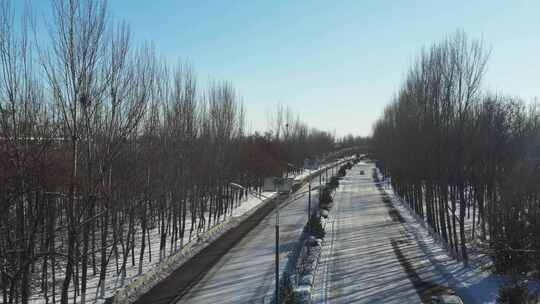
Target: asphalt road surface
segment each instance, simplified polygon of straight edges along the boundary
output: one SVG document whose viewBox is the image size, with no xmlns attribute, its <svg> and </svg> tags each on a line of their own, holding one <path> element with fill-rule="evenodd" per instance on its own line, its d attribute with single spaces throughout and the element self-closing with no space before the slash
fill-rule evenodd
<svg viewBox="0 0 540 304">
<path fill-rule="evenodd" d="M 252 230 L 235 245 L 194 285 L 177 303 L 196 303 L 200 304 L 209 303 L 270 303 L 274 292 L 275 284 L 275 210 L 267 216 Z M 304 194 L 300 199 L 289 203 L 285 202 L 280 207 L 280 270 L 284 270 L 287 259 L 287 255 L 295 246 L 307 221 L 308 195 Z M 318 195 L 317 191 L 312 191 L 312 206 L 316 205 Z M 313 179 L 312 186 L 319 185 L 319 177 Z M 308 186 L 306 185 L 296 193 L 308 191 Z"/>
<path fill-rule="evenodd" d="M 445 287 L 432 282 L 442 282 L 445 275 L 432 260 L 420 241 L 414 238 L 404 220 L 372 177 L 373 164 L 359 163 L 341 181 L 336 193 L 320 265 L 316 276 L 313 303 L 429 303 L 432 295 L 448 291 Z M 175 297 L 177 303 L 270 303 L 273 297 L 275 277 L 275 211 L 267 204 L 256 217 L 243 223 L 237 232 L 233 231 L 231 235 L 242 234 L 233 242 L 223 241 L 214 242 L 202 256 L 210 261 L 194 259 L 190 267 L 203 266 L 202 275 L 194 278 L 189 267 L 177 269 L 177 277 L 186 281 L 182 288 L 181 297 Z M 307 219 L 308 198 L 307 194 L 293 202 L 289 199 L 280 205 L 280 271 L 284 270 L 288 255 L 296 245 Z M 161 291 L 152 293 L 158 297 L 168 293 L 177 294 L 180 287 L 178 280 L 170 280 L 169 284 L 161 284 Z M 157 303 L 155 298 L 143 298 L 136 303 Z M 317 205 L 317 191 L 312 192 L 312 207 Z M 314 178 L 312 185 L 318 185 L 319 178 Z M 296 193 L 304 192 L 308 189 L 306 185 Z M 171 298 L 164 298 L 164 303 L 170 303 Z"/>
</svg>

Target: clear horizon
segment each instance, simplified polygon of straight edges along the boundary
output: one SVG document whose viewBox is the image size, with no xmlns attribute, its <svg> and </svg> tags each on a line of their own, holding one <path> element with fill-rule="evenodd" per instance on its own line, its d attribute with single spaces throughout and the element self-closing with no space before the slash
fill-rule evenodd
<svg viewBox="0 0 540 304">
<path fill-rule="evenodd" d="M 463 30 L 472 38 L 482 38 L 491 51 L 483 87 L 487 91 L 520 97 L 529 102 L 540 95 L 540 88 L 538 84 L 540 40 L 536 39 L 540 23 L 536 15 L 540 10 L 540 3 L 533 1 L 458 1 L 451 3 L 434 3 L 421 1 L 393 2 L 386 1 L 374 2 L 344 1 L 330 5 L 324 1 L 296 2 L 237 1 L 225 2 L 215 1 L 193 2 L 157 0 L 152 2 L 142 1 L 113 0 L 108 3 L 115 21 L 126 21 L 130 26 L 135 46 L 147 41 L 155 44 L 157 52 L 172 63 L 182 59 L 191 62 L 201 83 L 211 80 L 230 80 L 245 103 L 248 123 L 252 130 L 265 130 L 267 126 L 267 113 L 280 104 L 288 107 L 310 126 L 334 132 L 339 136 L 351 134 L 364 136 L 370 134 L 372 125 L 401 84 L 404 76 L 421 50 L 458 30 Z M 32 0 L 31 4 L 36 10 L 40 22 L 49 15 L 49 1 Z"/>
</svg>

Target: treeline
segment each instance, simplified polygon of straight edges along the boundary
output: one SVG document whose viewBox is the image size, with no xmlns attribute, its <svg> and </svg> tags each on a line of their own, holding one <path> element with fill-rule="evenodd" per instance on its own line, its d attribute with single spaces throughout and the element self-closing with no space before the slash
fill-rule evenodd
<svg viewBox="0 0 540 304">
<path fill-rule="evenodd" d="M 159 260 L 163 259 L 200 233 L 227 217 L 247 194 L 231 188 L 229 182 L 235 182 L 259 192 L 263 177 L 288 173 L 310 156 L 331 157 L 335 138 L 329 133 L 307 127 L 301 120 L 278 107 L 272 129 L 264 135 L 246 133 L 244 107 L 230 82 L 217 81 L 201 88 L 192 68 L 184 63 L 172 67 L 157 56 L 153 48 L 148 46 L 134 47 L 128 26 L 111 20 L 104 0 L 52 0 L 53 17 L 47 21 L 49 35 L 34 37 L 33 20 L 26 16 L 19 17 L 8 0 L 0 0 L 0 211 L 0 285 L 3 303 L 28 303 L 32 296 L 38 295 L 41 303 L 83 303 L 89 298 L 104 298 L 109 276 L 118 276 L 121 287 L 129 274 L 126 269 L 136 267 L 141 274 L 144 265 L 152 260 L 153 244 L 159 243 Z"/>
<path fill-rule="evenodd" d="M 348 134 L 336 140 L 338 145 L 343 148 L 354 147 L 369 147 L 371 144 L 371 138 L 367 136 L 366 137 L 362 136 L 355 136 L 351 134 Z"/>
<path fill-rule="evenodd" d="M 427 224 L 444 240 L 455 257 L 466 262 L 468 258 L 468 246 L 473 243 L 488 244 L 497 270 L 503 273 L 539 272 L 540 268 L 540 186 L 540 172 L 538 163 L 528 158 L 530 150 L 539 139 L 540 118 L 537 105 L 528 105 L 518 98 L 485 93 L 481 89 L 481 81 L 485 71 L 488 54 L 481 41 L 469 39 L 462 31 L 423 51 L 409 72 L 404 83 L 394 99 L 373 127 L 373 143 L 384 173 L 390 176 L 394 189 Z"/>
</svg>

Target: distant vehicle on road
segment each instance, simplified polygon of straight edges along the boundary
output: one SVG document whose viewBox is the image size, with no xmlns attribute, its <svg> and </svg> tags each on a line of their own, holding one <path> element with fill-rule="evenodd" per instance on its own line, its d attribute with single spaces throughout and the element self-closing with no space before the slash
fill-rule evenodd
<svg viewBox="0 0 540 304">
<path fill-rule="evenodd" d="M 365 174 L 364 170 L 361 170 L 360 173 L 360 175 L 364 175 Z"/>
<path fill-rule="evenodd" d="M 464 304 L 460 297 L 456 295 L 452 294 L 445 294 L 443 295 L 433 296 L 432 299 L 431 303 L 434 304 Z"/>
</svg>

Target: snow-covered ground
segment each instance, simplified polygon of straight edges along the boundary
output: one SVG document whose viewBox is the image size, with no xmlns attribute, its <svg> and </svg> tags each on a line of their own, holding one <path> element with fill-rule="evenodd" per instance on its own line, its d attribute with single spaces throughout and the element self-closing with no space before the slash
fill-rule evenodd
<svg viewBox="0 0 540 304">
<path fill-rule="evenodd" d="M 333 218 L 328 229 L 320 265 L 316 278 L 314 299 L 315 303 L 418 303 L 425 302 L 430 293 L 442 291 L 448 287 L 455 290 L 464 299 L 465 303 L 495 303 L 499 286 L 504 279 L 485 270 L 482 266 L 483 256 L 476 254 L 471 255 L 471 267 L 466 267 L 450 257 L 442 244 L 436 241 L 411 213 L 407 206 L 396 197 L 391 189 L 385 190 L 391 202 L 384 204 L 381 194 L 371 178 L 372 164 L 360 163 L 342 180 L 335 197 L 335 204 L 332 214 Z M 366 175 L 359 175 L 360 170 L 364 170 Z"/>
<path fill-rule="evenodd" d="M 145 253 L 142 265 L 142 272 L 139 274 L 139 260 L 141 236 L 140 231 L 136 236 L 134 254 L 135 252 L 135 262 L 134 266 L 129 258 L 124 279 L 118 272 L 116 263 L 112 260 L 107 267 L 107 274 L 105 282 L 105 296 L 101 297 L 98 290 L 99 272 L 89 277 L 87 283 L 87 291 L 84 303 L 101 303 L 107 298 L 119 293 L 125 297 L 128 293 L 149 288 L 148 284 L 155 284 L 157 280 L 167 275 L 173 268 L 178 266 L 193 255 L 194 251 L 202 249 L 201 245 L 218 236 L 226 230 L 231 228 L 231 224 L 242 219 L 244 215 L 252 212 L 267 199 L 275 196 L 276 192 L 263 192 L 261 198 L 249 195 L 230 213 L 221 217 L 213 227 L 192 236 L 191 241 L 188 235 L 171 247 L 168 239 L 165 250 L 167 257 L 160 259 L 159 254 L 160 235 L 158 227 L 149 230 L 150 248 L 146 247 L 145 251 L 150 251 L 151 255 Z M 327 164 L 316 170 L 304 170 L 292 178 L 299 182 L 333 164 Z M 45 295 L 41 293 L 36 293 L 31 296 L 30 303 L 35 304 L 46 303 Z M 70 302 L 82 303 L 80 295 L 74 298 L 75 293 L 72 285 L 69 295 Z M 57 269 L 57 284 L 61 283 L 63 269 Z M 57 302 L 60 296 L 60 285 L 57 285 L 56 294 Z M 186 220 L 186 227 L 190 227 L 191 223 L 189 213 Z M 49 303 L 53 299 L 49 292 Z M 118 254 L 122 254 L 121 247 Z"/>
<path fill-rule="evenodd" d="M 341 181 L 334 198 L 334 206 L 332 210 L 318 270 L 315 281 L 313 299 L 315 303 L 419 303 L 419 298 L 406 273 L 393 253 L 390 238 L 395 235 L 399 236 L 398 225 L 393 222 L 380 200 L 377 188 L 372 185 L 368 169 L 371 165 L 359 164 L 352 169 Z M 360 170 L 364 170 L 366 174 L 360 176 Z"/>
<path fill-rule="evenodd" d="M 178 303 L 270 303 L 273 296 L 275 278 L 274 274 L 275 266 L 275 211 L 273 211 L 225 255 L 219 261 Z M 304 194 L 300 197 L 295 196 L 280 206 L 280 271 L 283 272 L 287 261 L 287 256 L 296 245 L 299 237 L 307 220 L 308 195 Z M 304 192 L 309 189 L 305 184 L 298 192 Z M 312 186 L 318 185 L 319 178 L 312 181 Z M 317 197 L 317 191 L 312 191 L 312 198 Z"/>
<path fill-rule="evenodd" d="M 194 234 L 191 240 L 186 236 L 176 244 L 176 248 L 170 246 L 169 240 L 167 240 L 165 252 L 167 253 L 167 257 L 160 260 L 159 252 L 160 238 L 160 233 L 157 227 L 149 230 L 150 247 L 151 257 L 145 252 L 141 274 L 139 274 L 139 260 L 141 236 L 140 231 L 136 236 L 136 246 L 134 250 L 136 258 L 133 266 L 130 258 L 127 264 L 125 277 L 122 283 L 122 277 L 117 271 L 117 264 L 112 260 L 108 265 L 105 283 L 105 297 L 101 298 L 98 293 L 99 272 L 94 276 L 90 276 L 87 283 L 87 292 L 85 302 L 90 303 L 100 302 L 107 298 L 112 296 L 118 290 L 127 286 L 144 277 L 148 277 L 148 273 L 153 271 L 163 264 L 171 264 L 171 259 L 176 261 L 180 258 L 185 257 L 189 257 L 193 248 L 198 242 L 205 241 L 208 237 L 216 234 L 226 223 L 251 211 L 262 203 L 261 199 L 249 194 L 232 213 L 221 217 L 213 227 L 199 234 Z M 31 303 L 36 304 L 46 303 L 44 294 L 34 294 L 31 298 Z M 262 195 L 270 198 L 275 196 L 276 192 L 263 192 Z M 186 221 L 186 227 L 190 228 L 191 222 L 191 218 L 188 214 Z M 74 292 L 72 289 L 70 293 L 70 298 L 73 299 Z M 81 303 L 81 299 L 79 295 L 76 299 L 77 303 Z M 59 294 L 60 288 L 57 288 L 57 301 L 59 298 Z M 120 247 L 119 254 L 122 254 Z M 148 246 L 145 251 L 149 251 Z M 50 296 L 49 301 L 53 300 Z"/>
<path fill-rule="evenodd" d="M 418 266 L 430 281 L 448 286 L 453 289 L 464 299 L 465 303 L 495 303 L 499 287 L 505 282 L 505 278 L 491 273 L 486 267 L 489 262 L 489 257 L 471 250 L 469 256 L 470 262 L 468 267 L 449 256 L 448 252 L 443 243 L 434 235 L 429 232 L 406 204 L 389 189 L 386 191 L 392 199 L 393 204 L 406 221 L 404 228 L 407 234 L 418 247 L 414 256 Z"/>
</svg>

